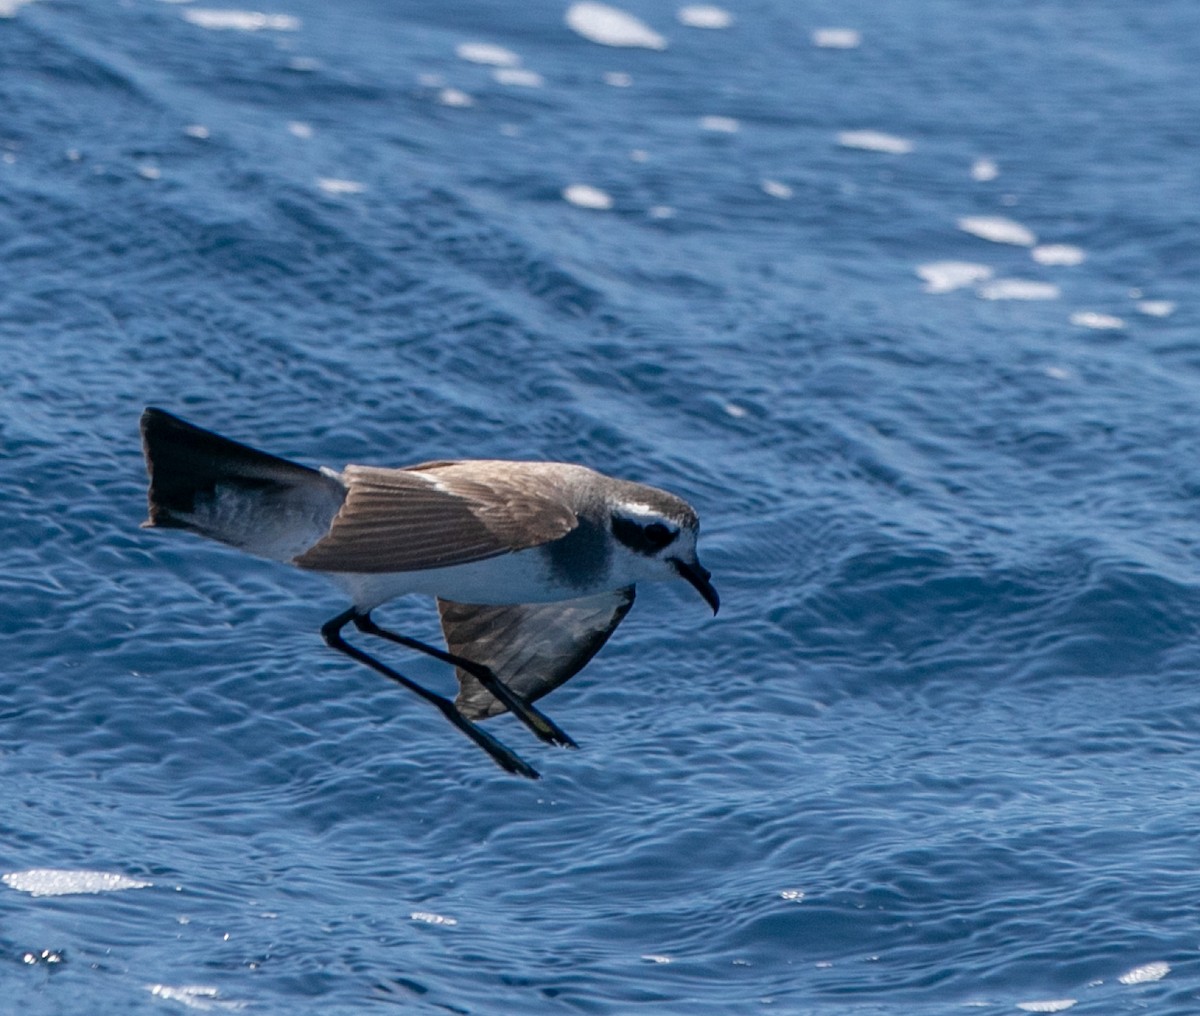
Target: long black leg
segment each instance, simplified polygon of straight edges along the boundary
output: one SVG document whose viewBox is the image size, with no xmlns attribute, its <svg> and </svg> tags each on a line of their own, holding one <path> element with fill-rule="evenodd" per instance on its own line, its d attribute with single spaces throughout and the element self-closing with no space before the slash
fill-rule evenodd
<svg viewBox="0 0 1200 1016">
<path fill-rule="evenodd" d="M 578 748 L 577 743 L 551 720 L 501 681 L 490 668 L 442 650 L 416 639 L 393 632 L 378 626 L 368 613 L 355 614 L 353 619 L 356 626 L 362 632 L 377 636 L 431 656 L 441 661 L 455 666 L 477 678 L 489 692 L 504 704 L 511 712 L 543 741 L 565 747 Z"/>
<path fill-rule="evenodd" d="M 464 717 L 451 701 L 425 688 L 377 660 L 365 652 L 347 643 L 340 633 L 346 624 L 359 618 L 358 612 L 351 608 L 324 624 L 321 629 L 322 636 L 327 645 L 366 665 L 418 695 L 438 709 L 443 716 L 490 755 L 499 766 L 507 771 L 533 779 L 540 779 L 540 774 L 494 737 Z"/>
</svg>

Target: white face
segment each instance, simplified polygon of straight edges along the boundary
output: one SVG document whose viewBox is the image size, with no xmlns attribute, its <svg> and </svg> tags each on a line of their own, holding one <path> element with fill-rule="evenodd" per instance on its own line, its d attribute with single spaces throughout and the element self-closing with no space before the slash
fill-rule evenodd
<svg viewBox="0 0 1200 1016">
<path fill-rule="evenodd" d="M 696 535 L 694 530 L 681 529 L 679 523 L 647 509 L 638 511 L 642 506 L 622 505 L 615 510 L 612 516 L 612 530 L 617 546 L 626 552 L 622 557 L 627 559 L 627 566 L 645 580 L 664 580 L 679 577 L 670 562 L 671 558 L 682 557 L 686 560 L 694 559 Z"/>
<path fill-rule="evenodd" d="M 611 528 L 618 551 L 614 564 L 622 579 L 630 581 L 663 581 L 682 578 L 695 587 L 716 612 L 718 603 L 717 594 L 709 582 L 709 573 L 700 565 L 696 550 L 697 529 L 693 526 L 686 525 L 647 506 L 635 503 L 621 503 L 614 508 L 611 517 Z"/>
</svg>

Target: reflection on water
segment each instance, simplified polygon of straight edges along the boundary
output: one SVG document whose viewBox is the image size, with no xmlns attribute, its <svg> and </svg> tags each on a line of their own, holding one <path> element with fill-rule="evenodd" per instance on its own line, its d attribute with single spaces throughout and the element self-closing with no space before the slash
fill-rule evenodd
<svg viewBox="0 0 1200 1016">
<path fill-rule="evenodd" d="M 607 210 L 612 208 L 613 200 L 611 196 L 600 189 L 587 184 L 578 183 L 566 187 L 563 192 L 563 196 L 566 201 L 578 207 L 599 210 Z"/>
<path fill-rule="evenodd" d="M 978 288 L 977 292 L 983 299 L 996 301 L 1007 300 L 1027 301 L 1056 300 L 1061 296 L 1061 288 L 1054 284 L 1036 280 L 1005 278 L 986 283 Z"/>
<path fill-rule="evenodd" d="M 971 262 L 949 261 L 939 261 L 916 266 L 917 275 L 926 283 L 924 291 L 932 293 L 945 293 L 974 284 L 992 277 L 993 269 L 985 265 Z"/>
<path fill-rule="evenodd" d="M 0 879 L 7 887 L 36 896 L 59 896 L 79 894 L 94 894 L 150 887 L 152 883 L 109 872 L 83 870 L 31 869 L 3 874 Z"/>
<path fill-rule="evenodd" d="M 886 133 L 872 130 L 840 131 L 837 136 L 838 144 L 844 147 L 895 154 L 907 154 L 913 151 L 914 145 L 910 140 Z"/>
<path fill-rule="evenodd" d="M 302 29 L 300 18 L 284 14 L 266 14 L 258 12 L 223 9 L 207 9 L 187 7 L 182 12 L 183 18 L 191 24 L 204 28 L 219 31 L 230 30 L 253 32 L 264 30 L 293 32 Z"/>
<path fill-rule="evenodd" d="M 729 11 L 714 5 L 701 4 L 681 6 L 677 11 L 677 18 L 681 24 L 691 27 L 707 29 L 722 29 L 730 27 L 734 21 L 733 15 Z"/>
<path fill-rule="evenodd" d="M 840 49 L 853 49 L 859 47 L 862 41 L 861 35 L 857 30 L 848 28 L 819 28 L 812 32 L 811 38 L 814 45 L 821 48 Z"/>
<path fill-rule="evenodd" d="M 1044 265 L 1075 266 L 1083 263 L 1086 258 L 1086 254 L 1081 248 L 1067 244 L 1044 244 L 1032 248 L 1031 257 L 1037 262 Z"/>
<path fill-rule="evenodd" d="M 585 39 L 605 46 L 642 48 L 661 50 L 667 47 L 666 39 L 632 14 L 605 4 L 594 2 L 576 2 L 569 7 L 565 16 L 566 24 Z"/>
<path fill-rule="evenodd" d="M 995 243 L 1032 247 L 1037 243 L 1037 238 L 1029 228 L 1011 219 L 1001 216 L 965 216 L 958 219 L 958 225 L 961 230 L 970 234 Z"/>
</svg>

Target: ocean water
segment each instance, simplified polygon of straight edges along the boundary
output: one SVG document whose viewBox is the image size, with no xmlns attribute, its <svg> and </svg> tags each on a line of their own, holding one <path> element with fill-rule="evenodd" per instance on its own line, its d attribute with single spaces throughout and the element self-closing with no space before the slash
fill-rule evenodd
<svg viewBox="0 0 1200 1016">
<path fill-rule="evenodd" d="M 1193 3 L 725 0 L 717 10 L 626 0 L 616 15 L 562 1 L 286 0 L 239 10 L 145 0 L 0 0 L 0 1011 L 32 1016 L 187 1012 L 562 1014 L 1194 1013 L 1200 1010 L 1200 161 L 1200 12 Z M 683 493 L 701 511 L 703 555 L 724 600 L 716 620 L 688 588 L 648 588 L 603 653 L 544 705 L 583 750 L 543 748 L 506 716 L 489 727 L 543 772 L 537 784 L 507 776 L 421 702 L 322 646 L 317 628 L 346 605 L 323 581 L 178 533 L 146 531 L 137 417 L 147 403 L 307 464 L 400 464 L 455 455 L 573 460 Z M 389 626 L 436 638 L 432 605 L 407 599 L 379 611 Z M 383 653 L 411 676 L 448 691 L 452 678 L 436 662 Z"/>
</svg>

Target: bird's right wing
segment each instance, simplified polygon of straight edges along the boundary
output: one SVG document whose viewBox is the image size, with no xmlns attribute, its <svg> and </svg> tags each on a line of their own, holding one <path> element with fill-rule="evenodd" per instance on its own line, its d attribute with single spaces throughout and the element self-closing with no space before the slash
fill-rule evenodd
<svg viewBox="0 0 1200 1016">
<path fill-rule="evenodd" d="M 574 676 L 601 648 L 632 606 L 635 593 L 632 586 L 571 600 L 546 603 L 500 606 L 464 604 L 443 600 L 438 601 L 444 635 L 451 653 L 490 668 L 503 683 L 528 701 L 538 699 Z M 457 669 L 460 690 L 455 703 L 464 716 L 474 721 L 503 713 L 506 707 L 487 691 L 476 678 Z"/>
</svg>

